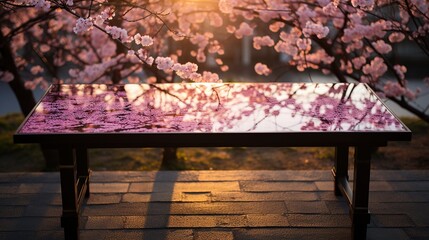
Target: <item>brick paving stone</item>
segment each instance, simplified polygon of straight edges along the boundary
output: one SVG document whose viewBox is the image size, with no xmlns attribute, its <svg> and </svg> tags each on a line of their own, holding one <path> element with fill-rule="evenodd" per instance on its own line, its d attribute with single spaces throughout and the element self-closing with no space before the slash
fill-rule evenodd
<svg viewBox="0 0 429 240">
<path fill-rule="evenodd" d="M 323 191 L 317 192 L 318 195 L 320 200 L 327 201 L 345 201 L 344 197 L 342 196 L 336 196 L 333 191 L 333 189 L 331 190 L 329 191 Z M 333 185 L 332 187 L 333 188 Z"/>
<path fill-rule="evenodd" d="M 155 203 L 126 203 L 103 205 L 99 205 L 83 206 L 82 216 L 110 216 L 121 215 L 128 216 L 139 215 L 162 214 L 200 215 L 213 214 L 224 215 L 251 214 L 256 213 L 260 214 L 279 213 L 284 213 L 286 209 L 284 202 L 215 202 L 207 203 L 203 202 L 187 203 L 166 203 L 159 202 Z"/>
<path fill-rule="evenodd" d="M 321 191 L 329 191 L 333 192 L 334 188 L 334 182 L 332 181 L 316 181 L 315 184 L 316 185 L 318 190 Z"/>
<path fill-rule="evenodd" d="M 118 204 L 96 205 L 83 205 L 81 216 L 115 216 L 130 215 L 128 216 L 135 215 L 143 215 L 147 214 L 149 205 L 148 203 L 122 203 Z"/>
<path fill-rule="evenodd" d="M 284 202 L 213 202 L 209 203 L 198 202 L 194 203 L 172 203 L 169 210 L 171 214 L 248 214 L 259 213 L 263 214 L 276 213 L 282 213 L 286 211 L 286 208 Z M 151 204 L 151 206 L 157 208 L 161 209 L 161 210 L 166 208 L 161 205 Z"/>
<path fill-rule="evenodd" d="M 90 183 L 90 191 L 93 193 L 123 193 L 128 192 L 129 187 L 129 183 Z"/>
<path fill-rule="evenodd" d="M 212 201 L 248 201 L 252 202 L 257 201 L 283 201 L 281 200 L 290 201 L 314 201 L 319 199 L 318 195 L 313 192 L 212 192 Z"/>
<path fill-rule="evenodd" d="M 406 203 L 396 202 L 392 203 L 388 202 L 390 203 L 369 203 L 369 207 L 372 211 L 373 212 L 377 214 L 393 214 L 404 213 L 404 214 L 417 212 L 421 212 L 426 213 L 429 215 L 429 202 L 425 203 Z"/>
<path fill-rule="evenodd" d="M 18 193 L 60 193 L 61 191 L 60 184 L 56 183 L 21 183 L 18 189 Z"/>
<path fill-rule="evenodd" d="M 13 194 L 18 192 L 19 184 L 13 183 L 1 183 L 0 186 L 0 193 L 5 194 Z"/>
<path fill-rule="evenodd" d="M 154 175 L 152 180 L 154 181 L 161 182 L 197 182 L 200 174 L 199 171 L 158 171 L 153 173 Z"/>
<path fill-rule="evenodd" d="M 367 240 L 410 240 L 410 239 L 407 235 L 403 229 L 399 229 L 381 228 L 368 228 L 367 233 Z"/>
<path fill-rule="evenodd" d="M 102 240 L 125 239 L 153 240 L 155 239 L 170 240 L 193 240 L 193 230 L 158 230 L 152 229 L 154 230 L 146 230 L 144 231 L 138 230 L 87 230 L 81 231 L 80 236 L 82 240 L 95 240 L 93 239 Z"/>
<path fill-rule="evenodd" d="M 28 194 L 32 196 L 30 200 L 30 205 L 56 205 L 61 206 L 62 204 L 61 194 L 59 193 L 45 193 L 41 194 Z M 19 194 L 22 195 L 29 195 L 27 194 Z"/>
<path fill-rule="evenodd" d="M 60 179 L 60 175 L 59 172 L 32 172 L 30 173 L 26 173 L 21 175 L 15 179 L 16 181 L 14 182 L 27 183 L 58 183 Z"/>
<path fill-rule="evenodd" d="M 337 215 L 331 214 L 327 215 L 307 214 L 286 214 L 287 217 L 291 226 L 296 227 L 350 227 L 351 223 L 349 215 L 345 215 L 341 214 Z"/>
<path fill-rule="evenodd" d="M 234 240 L 234 237 L 232 232 L 228 231 L 196 231 L 194 234 L 194 240 Z"/>
<path fill-rule="evenodd" d="M 239 229 L 234 232 L 234 240 L 250 240 L 248 239 L 257 240 L 283 240 L 287 239 L 298 240 L 334 240 L 338 239 L 345 240 L 350 239 L 350 228 L 252 228 L 250 229 Z"/>
<path fill-rule="evenodd" d="M 409 216 L 405 214 L 387 214 L 389 215 L 383 214 L 371 214 L 371 219 L 375 225 L 375 226 L 380 227 L 392 228 L 391 227 L 397 228 L 401 228 L 414 227 L 415 225 Z"/>
<path fill-rule="evenodd" d="M 46 217 L 50 217 L 61 216 L 62 211 L 62 207 L 58 205 L 54 206 L 46 205 L 28 205 L 25 210 L 24 214 L 25 216 L 34 217 L 41 216 Z"/>
<path fill-rule="evenodd" d="M 147 215 L 145 216 L 125 216 L 125 228 L 128 229 L 168 228 L 214 228 L 218 227 L 227 228 L 243 227 L 247 227 L 248 225 L 247 219 L 245 215 Z"/>
<path fill-rule="evenodd" d="M 408 215 L 415 224 L 419 227 L 429 227 L 429 203 L 370 203 L 369 208 L 374 214 L 404 214 Z"/>
<path fill-rule="evenodd" d="M 182 195 L 182 201 L 185 202 L 210 202 L 211 200 L 211 192 L 183 192 Z"/>
<path fill-rule="evenodd" d="M 87 205 L 104 204 L 109 204 L 120 203 L 122 198 L 122 194 L 103 194 L 91 193 L 90 197 L 87 199 L 86 203 Z"/>
<path fill-rule="evenodd" d="M 5 218 L 1 217 L 0 220 L 0 231 L 34 231 L 53 230 L 57 230 L 61 229 L 59 217 L 32 217 L 10 218 Z"/>
<path fill-rule="evenodd" d="M 266 170 L 251 171 L 241 170 L 231 170 L 227 171 L 200 171 L 199 181 L 262 181 L 303 181 L 326 180 L 331 180 L 332 176 L 329 172 L 325 171 L 315 170 L 307 170 L 303 171 L 297 170 L 280 170 L 276 171 Z"/>
<path fill-rule="evenodd" d="M 0 175 L 0 186 L 4 183 L 16 183 L 18 178 L 27 173 L 21 172 L 15 172 L 11 173 L 3 172 Z"/>
<path fill-rule="evenodd" d="M 0 193 L 0 205 L 8 205 L 6 206 L 15 205 L 25 205 L 29 204 L 32 200 L 33 197 L 36 197 L 40 195 L 34 194 L 26 194 L 28 195 L 21 194 L 17 195 L 19 194 L 2 193 L 1 195 Z"/>
<path fill-rule="evenodd" d="M 381 181 L 374 181 L 370 182 L 370 191 L 394 191 L 394 187 L 392 185 L 393 183 Z M 332 181 L 316 181 L 315 183 L 317 187 L 320 191 L 333 191 L 334 187 L 334 182 Z M 350 182 L 350 186 L 352 189 L 352 184 L 354 183 Z"/>
<path fill-rule="evenodd" d="M 233 182 L 158 182 L 152 183 L 154 182 L 142 183 L 131 183 L 130 192 L 172 192 L 174 193 L 179 192 L 198 192 L 221 191 L 238 191 L 240 190 L 238 182 Z"/>
<path fill-rule="evenodd" d="M 428 240 L 429 238 L 429 227 L 419 227 L 415 228 L 408 228 L 404 229 L 405 233 L 409 236 L 410 239 L 415 240 Z"/>
<path fill-rule="evenodd" d="M 429 191 L 427 192 L 400 192 L 396 191 L 394 192 L 371 192 L 370 195 L 369 201 L 372 202 L 379 202 L 377 203 L 389 202 L 416 203 L 420 202 L 422 203 L 429 202 Z"/>
<path fill-rule="evenodd" d="M 179 228 L 214 228 L 219 227 L 226 228 L 247 227 L 248 223 L 245 215 L 197 215 L 199 216 L 192 215 L 188 216 L 178 215 L 173 215 L 169 217 L 168 227 Z"/>
<path fill-rule="evenodd" d="M 148 215 L 144 216 L 125 216 L 125 224 L 124 228 L 129 229 L 145 229 L 156 228 L 160 229 L 163 228 L 167 228 L 168 226 L 170 215 Z"/>
<path fill-rule="evenodd" d="M 85 226 L 85 229 L 121 229 L 125 227 L 126 217 L 124 216 L 88 216 Z"/>
<path fill-rule="evenodd" d="M 287 201 L 286 203 L 287 213 L 314 213 L 318 214 L 329 213 L 329 211 L 327 207 L 324 202 L 317 201 L 311 202 L 291 202 Z"/>
<path fill-rule="evenodd" d="M 248 225 L 247 219 L 245 215 L 147 215 L 145 216 L 125 216 L 125 224 L 124 228 L 129 229 L 167 228 L 213 228 L 220 227 L 224 228 L 247 227 Z"/>
<path fill-rule="evenodd" d="M 289 227 L 290 225 L 288 220 L 286 216 L 285 215 L 277 214 L 248 214 L 247 217 L 248 223 L 250 227 Z"/>
<path fill-rule="evenodd" d="M 24 231 L 4 232 L 0 232 L 0 239 L 5 240 L 58 240 L 64 240 L 64 232 L 61 230 L 63 229 L 59 229 L 55 231 L 43 231 L 39 230 L 35 231 Z"/>
<path fill-rule="evenodd" d="M 132 203 L 141 202 L 177 202 L 182 201 L 182 195 L 179 193 L 131 193 L 127 193 L 122 196 L 122 202 L 128 202 Z"/>
<path fill-rule="evenodd" d="M 401 171 L 395 170 L 375 170 L 371 171 L 371 180 L 375 180 L 394 181 L 427 181 L 429 178 L 429 171 L 413 170 L 399 170 Z"/>
<path fill-rule="evenodd" d="M 331 214 L 348 214 L 349 212 L 349 208 L 347 203 L 345 202 L 347 201 L 325 201 L 325 203 Z"/>
<path fill-rule="evenodd" d="M 199 175 L 199 171 L 127 171 L 122 172 L 114 171 L 103 171 L 101 172 L 95 172 L 91 177 L 92 181 L 97 182 L 151 182 L 155 181 L 160 182 L 177 182 L 198 181 Z"/>
<path fill-rule="evenodd" d="M 24 216 L 25 208 L 25 206 L 13 206 L 4 205 L 0 206 L 0 217 L 17 217 Z"/>
<path fill-rule="evenodd" d="M 429 181 L 410 181 L 406 182 L 389 182 L 393 191 L 400 191 L 404 192 L 408 191 L 411 192 L 424 191 L 429 192 Z"/>
<path fill-rule="evenodd" d="M 316 187 L 313 182 L 263 182 L 245 181 L 241 181 L 240 183 L 242 191 L 253 192 L 261 192 L 284 191 L 312 191 L 316 190 Z"/>
<path fill-rule="evenodd" d="M 391 182 L 379 181 L 371 181 L 370 184 L 370 191 L 392 191 L 394 190 Z"/>
</svg>

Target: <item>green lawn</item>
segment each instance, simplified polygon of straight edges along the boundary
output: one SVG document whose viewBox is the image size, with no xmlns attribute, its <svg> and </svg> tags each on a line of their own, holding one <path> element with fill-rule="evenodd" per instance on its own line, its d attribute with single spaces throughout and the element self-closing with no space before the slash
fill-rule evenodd
<svg viewBox="0 0 429 240">
<path fill-rule="evenodd" d="M 329 169 L 333 166 L 334 148 L 253 148 L 235 147 L 233 148 L 182 148 L 178 150 L 179 159 L 174 164 L 174 169 L 183 170 L 194 170 L 263 169 L 271 170 L 280 169 Z M 429 125 L 421 120 L 405 117 L 404 122 L 413 132 L 413 142 L 393 142 L 387 147 L 379 148 L 373 158 L 372 167 L 378 169 L 429 169 L 429 150 L 427 146 L 429 142 Z M 43 171 L 56 169 L 46 169 L 43 156 L 38 145 L 30 144 L 13 144 L 12 135 L 24 118 L 19 114 L 13 114 L 0 117 L 0 172 L 25 171 Z M 163 149 L 91 149 L 89 153 L 90 157 L 90 167 L 94 170 L 156 170 L 160 167 Z"/>
</svg>

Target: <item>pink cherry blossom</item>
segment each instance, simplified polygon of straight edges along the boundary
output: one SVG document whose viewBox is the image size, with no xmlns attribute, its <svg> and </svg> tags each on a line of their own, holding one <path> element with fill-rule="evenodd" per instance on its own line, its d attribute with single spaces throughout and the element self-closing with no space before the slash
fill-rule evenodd
<svg viewBox="0 0 429 240">
<path fill-rule="evenodd" d="M 46 12 L 50 10 L 51 4 L 49 1 L 43 0 L 38 0 L 36 4 L 35 5 L 36 8 L 42 10 Z"/>
<path fill-rule="evenodd" d="M 271 38 L 270 36 L 265 36 L 261 37 L 257 36 L 253 38 L 253 47 L 258 50 L 260 50 L 262 46 L 266 46 L 270 47 L 274 46 L 274 42 Z"/>
<path fill-rule="evenodd" d="M 269 28 L 271 32 L 277 32 L 286 25 L 285 24 L 285 23 L 277 21 L 269 25 Z"/>
<path fill-rule="evenodd" d="M 153 45 L 153 38 L 149 37 L 151 36 L 146 35 L 142 36 L 138 33 L 134 36 L 134 39 L 136 44 L 140 44 L 144 47 L 147 47 Z"/>
<path fill-rule="evenodd" d="M 384 86 L 383 89 L 386 96 L 392 97 L 396 97 L 401 96 L 405 93 L 405 89 L 397 82 L 389 81 L 387 81 Z"/>
<path fill-rule="evenodd" d="M 396 43 L 400 42 L 405 39 L 405 35 L 402 33 L 396 32 L 394 32 L 390 34 L 388 40 L 392 43 Z"/>
<path fill-rule="evenodd" d="M 90 30 L 91 29 L 93 25 L 92 18 L 86 18 L 88 19 L 80 18 L 76 21 L 76 24 L 73 30 L 76 34 L 80 34 Z"/>
<path fill-rule="evenodd" d="M 391 45 L 390 45 L 386 43 L 382 40 L 378 40 L 378 41 L 372 43 L 372 44 L 377 51 L 382 54 L 386 54 L 390 52 L 391 52 L 392 48 Z"/>
<path fill-rule="evenodd" d="M 8 71 L 0 71 L 0 80 L 7 83 L 12 81 L 13 79 L 14 81 L 14 75 Z"/>
<path fill-rule="evenodd" d="M 355 7 L 359 7 L 366 10 L 372 10 L 374 6 L 374 0 L 351 0 L 351 2 L 354 8 Z"/>
<path fill-rule="evenodd" d="M 37 66 L 33 66 L 30 70 L 33 75 L 35 75 L 43 72 L 45 70 L 39 65 L 35 65 Z"/>
<path fill-rule="evenodd" d="M 168 70 L 172 68 L 174 64 L 173 60 L 169 57 L 162 57 L 158 56 L 155 60 L 156 65 L 157 63 L 157 68 L 161 70 Z"/>
<path fill-rule="evenodd" d="M 367 65 L 363 66 L 362 71 L 366 74 L 372 76 L 373 79 L 377 79 L 381 76 L 387 71 L 387 67 L 383 59 L 379 57 L 375 57 L 371 62 L 370 64 L 365 64 Z"/>
<path fill-rule="evenodd" d="M 127 31 L 125 29 L 114 26 L 106 26 L 105 31 L 111 35 L 113 39 L 118 39 L 122 42 L 130 42 L 131 40 L 131 39 L 128 35 Z"/>
<path fill-rule="evenodd" d="M 393 67 L 396 73 L 399 77 L 400 80 L 404 80 L 405 78 L 405 74 L 407 71 L 407 70 L 406 66 L 400 65 L 394 65 L 394 67 Z"/>
<path fill-rule="evenodd" d="M 305 51 L 309 51 L 311 48 L 311 43 L 312 43 L 311 39 L 305 38 L 304 39 L 300 38 L 296 40 L 296 44 L 299 50 Z"/>
<path fill-rule="evenodd" d="M 366 63 L 366 58 L 365 58 L 361 56 L 359 57 L 353 58 L 352 61 L 354 68 L 358 70 L 362 68 L 361 67 Z"/>
<path fill-rule="evenodd" d="M 271 72 L 271 71 L 268 67 L 267 65 L 260 63 L 256 63 L 254 67 L 255 71 L 257 74 L 262 75 L 268 76 Z"/>
<path fill-rule="evenodd" d="M 319 39 L 323 38 L 327 36 L 329 32 L 329 28 L 320 24 L 314 23 L 310 21 L 308 21 L 305 26 L 303 30 L 303 33 L 305 37 L 309 37 L 312 35 L 316 35 Z"/>
<path fill-rule="evenodd" d="M 226 13 L 232 13 L 234 5 L 236 4 L 235 1 L 237 0 L 220 0 L 218 4 L 219 4 L 219 8 L 221 12 Z"/>
<path fill-rule="evenodd" d="M 244 22 L 242 22 L 239 27 L 235 32 L 235 36 L 239 39 L 243 38 L 243 36 L 248 36 L 253 34 L 253 28 L 250 27 L 248 23 Z"/>
</svg>

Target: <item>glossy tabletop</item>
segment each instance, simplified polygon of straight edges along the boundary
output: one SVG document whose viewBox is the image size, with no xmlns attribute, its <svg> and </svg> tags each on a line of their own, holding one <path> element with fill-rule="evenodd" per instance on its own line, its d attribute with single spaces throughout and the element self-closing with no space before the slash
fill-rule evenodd
<svg viewBox="0 0 429 240">
<path fill-rule="evenodd" d="M 30 142 L 53 143 L 55 137 L 74 136 L 73 140 L 85 141 L 85 136 L 92 136 L 88 142 L 104 136 L 111 137 L 106 143 L 113 142 L 115 136 L 129 136 L 136 140 L 136 136 L 161 136 L 186 135 L 190 138 L 202 134 L 232 136 L 239 133 L 241 137 L 262 134 L 293 136 L 288 134 L 307 134 L 326 137 L 328 133 L 341 138 L 345 136 L 356 137 L 367 136 L 380 137 L 380 141 L 399 140 L 408 140 L 411 136 L 409 129 L 398 120 L 366 84 L 317 83 L 176 83 L 174 84 L 137 84 L 115 85 L 90 84 L 72 85 L 53 85 L 18 130 L 15 136 L 15 142 Z M 187 139 L 176 139 L 180 141 Z"/>
</svg>

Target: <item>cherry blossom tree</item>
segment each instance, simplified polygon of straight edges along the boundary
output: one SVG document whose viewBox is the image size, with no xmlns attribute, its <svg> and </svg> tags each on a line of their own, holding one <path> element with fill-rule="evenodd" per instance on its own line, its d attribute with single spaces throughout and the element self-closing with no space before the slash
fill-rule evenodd
<svg viewBox="0 0 429 240">
<path fill-rule="evenodd" d="M 0 0 L 0 51 L 0 79 L 9 83 L 17 97 L 24 114 L 28 114 L 35 103 L 31 90 L 38 86 L 45 88 L 51 83 L 122 83 L 187 81 L 194 82 L 215 82 L 222 81 L 218 73 L 234 70 L 227 63 L 226 45 L 235 39 L 252 38 L 254 51 L 270 51 L 278 55 L 276 59 L 262 59 L 254 64 L 254 70 L 258 75 L 282 74 L 279 69 L 313 72 L 318 71 L 332 76 L 334 82 L 365 82 L 382 97 L 390 99 L 425 121 L 429 123 L 429 103 L 422 106 L 417 103 L 418 97 L 428 94 L 429 76 L 419 79 L 425 89 L 409 89 L 408 63 L 395 56 L 394 51 L 407 43 L 420 49 L 427 61 L 429 57 L 429 2 L 424 0 L 315 0 L 305 1 L 283 0 L 132 0 Z M 209 72 L 204 64 L 214 58 L 217 68 Z M 278 56 L 286 57 L 287 61 L 279 61 Z"/>
<path fill-rule="evenodd" d="M 2 64 L 0 78 L 14 86 L 16 82 L 23 82 L 26 89 L 33 89 L 38 85 L 45 87 L 51 82 L 109 82 L 172 81 L 179 79 L 190 81 L 220 81 L 218 74 L 206 71 L 199 73 L 197 64 L 186 61 L 205 63 L 208 55 L 214 55 L 220 71 L 226 71 L 229 67 L 223 63 L 225 37 L 217 38 L 220 31 L 238 39 L 252 35 L 254 49 L 270 48 L 277 53 L 289 56 L 289 61 L 283 65 L 291 66 L 300 71 L 316 69 L 325 74 L 333 74 L 339 82 L 358 81 L 367 83 L 383 97 L 387 97 L 428 122 L 427 106 L 417 106 L 413 103 L 422 90 L 412 90 L 407 87 L 407 62 L 394 61 L 391 50 L 405 41 L 413 42 L 425 55 L 429 57 L 429 41 L 427 35 L 429 29 L 428 2 L 419 0 L 395 1 L 338 1 L 322 0 L 301 2 L 272 0 L 268 1 L 253 0 L 249 1 L 226 0 L 214 1 L 109 1 L 37 0 L 1 0 L 1 15 L 2 61 L 9 64 Z M 263 63 L 256 63 L 255 72 L 261 75 L 270 75 L 277 61 L 269 60 Z M 181 48 L 185 43 L 192 44 L 191 50 L 185 53 Z M 181 64 L 183 58 L 187 63 Z"/>
</svg>

